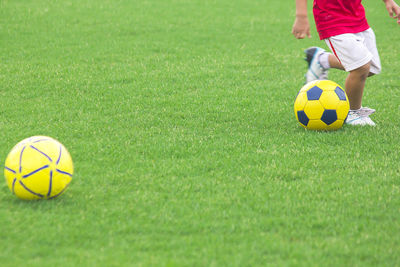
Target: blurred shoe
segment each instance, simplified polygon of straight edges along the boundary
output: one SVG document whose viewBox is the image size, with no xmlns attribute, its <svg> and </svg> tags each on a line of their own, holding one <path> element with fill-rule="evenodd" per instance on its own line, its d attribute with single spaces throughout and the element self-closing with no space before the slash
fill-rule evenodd
<svg viewBox="0 0 400 267">
<path fill-rule="evenodd" d="M 326 80 L 328 77 L 328 70 L 323 68 L 320 63 L 319 61 L 319 57 L 323 52 L 324 54 L 325 50 L 321 48 L 317 47 L 311 47 L 307 49 L 304 52 L 306 55 L 305 61 L 306 60 L 308 65 L 308 69 L 305 75 L 306 81 L 306 83 L 316 80 Z"/>
</svg>

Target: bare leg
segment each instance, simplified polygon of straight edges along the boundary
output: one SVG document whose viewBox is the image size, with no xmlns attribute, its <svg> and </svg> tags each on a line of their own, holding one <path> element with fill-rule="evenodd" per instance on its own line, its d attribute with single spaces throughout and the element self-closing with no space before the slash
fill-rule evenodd
<svg viewBox="0 0 400 267">
<path fill-rule="evenodd" d="M 336 57 L 335 55 L 331 54 L 330 53 L 328 58 L 330 66 L 332 68 L 343 70 L 344 70 L 344 68 L 337 58 Z"/>
<path fill-rule="evenodd" d="M 347 78 L 345 83 L 346 93 L 349 99 L 350 105 L 350 110 L 356 110 L 361 108 L 362 98 L 366 79 L 374 74 L 370 72 L 370 63 L 368 63 L 361 67 L 350 72 Z M 329 54 L 328 61 L 329 59 L 330 68 L 341 69 L 339 70 L 344 70 L 344 68 L 338 59 L 333 54 Z"/>
<path fill-rule="evenodd" d="M 350 109 L 352 110 L 356 110 L 360 108 L 361 108 L 362 99 L 365 83 L 366 80 L 370 72 L 370 63 L 367 63 L 367 64 L 361 67 L 350 72 L 347 78 L 345 83 L 346 93 L 348 97 L 350 104 Z"/>
</svg>

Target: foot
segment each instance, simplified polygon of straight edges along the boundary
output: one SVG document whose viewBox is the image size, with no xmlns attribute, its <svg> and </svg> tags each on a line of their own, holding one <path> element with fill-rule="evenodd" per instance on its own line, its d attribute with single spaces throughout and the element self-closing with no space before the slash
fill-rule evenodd
<svg viewBox="0 0 400 267">
<path fill-rule="evenodd" d="M 310 47 L 304 51 L 306 55 L 305 61 L 306 60 L 308 64 L 308 69 L 305 75 L 306 79 L 306 83 L 316 80 L 326 80 L 328 77 L 328 70 L 323 68 L 320 63 L 319 61 L 319 57 L 323 52 L 324 54 L 325 50 L 321 48 L 317 47 Z"/>
<path fill-rule="evenodd" d="M 345 122 L 346 124 L 351 125 L 358 125 L 363 126 L 367 125 L 372 126 L 376 126 L 376 125 L 370 118 L 366 111 L 361 108 L 362 109 L 356 110 L 350 110 Z M 370 113 L 371 114 L 374 112 Z"/>
</svg>

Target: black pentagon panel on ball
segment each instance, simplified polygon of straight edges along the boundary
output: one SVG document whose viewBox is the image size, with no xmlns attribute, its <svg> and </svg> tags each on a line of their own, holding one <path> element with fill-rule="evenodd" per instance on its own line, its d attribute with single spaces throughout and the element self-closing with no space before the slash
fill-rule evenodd
<svg viewBox="0 0 400 267">
<path fill-rule="evenodd" d="M 321 118 L 321 122 L 322 121 L 328 125 L 332 124 L 333 123 L 337 120 L 337 115 L 336 110 L 332 110 L 326 109 L 328 110 L 325 110 Z"/>
<path fill-rule="evenodd" d="M 336 93 L 340 100 L 346 101 L 346 95 L 344 91 L 339 87 L 336 87 L 335 89 L 335 93 Z"/>
<path fill-rule="evenodd" d="M 307 96 L 308 100 L 319 100 L 319 99 L 323 92 L 324 91 L 317 86 L 315 86 L 311 88 L 307 91 Z"/>
<path fill-rule="evenodd" d="M 303 110 L 301 111 L 297 111 L 297 114 L 299 122 L 305 126 L 307 126 L 307 125 L 309 121 L 309 119 L 304 111 Z"/>
</svg>

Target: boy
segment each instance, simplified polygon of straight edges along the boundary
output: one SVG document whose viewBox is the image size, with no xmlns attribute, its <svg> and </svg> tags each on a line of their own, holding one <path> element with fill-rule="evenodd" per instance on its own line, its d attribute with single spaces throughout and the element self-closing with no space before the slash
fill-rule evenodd
<svg viewBox="0 0 400 267">
<path fill-rule="evenodd" d="M 375 110 L 361 106 L 364 88 L 367 77 L 380 73 L 381 67 L 379 55 L 377 50 L 374 32 L 369 26 L 365 16 L 365 10 L 361 3 L 362 0 L 314 0 L 313 11 L 316 26 L 321 40 L 324 40 L 333 53 L 328 53 L 324 49 L 317 47 L 311 47 L 305 51 L 309 67 L 305 77 L 307 82 L 319 79 L 326 79 L 329 67 L 344 70 L 349 73 L 346 79 L 345 86 L 346 91 L 350 104 L 350 109 L 346 123 L 352 125 L 368 125 L 375 126 L 375 124 L 369 117 Z M 296 39 L 310 38 L 310 28 L 307 13 L 307 0 L 296 0 L 296 18 L 293 27 L 292 32 Z M 400 24 L 400 8 L 394 0 L 382 0 L 385 4 L 390 16 L 396 19 L 398 24 Z"/>
</svg>

